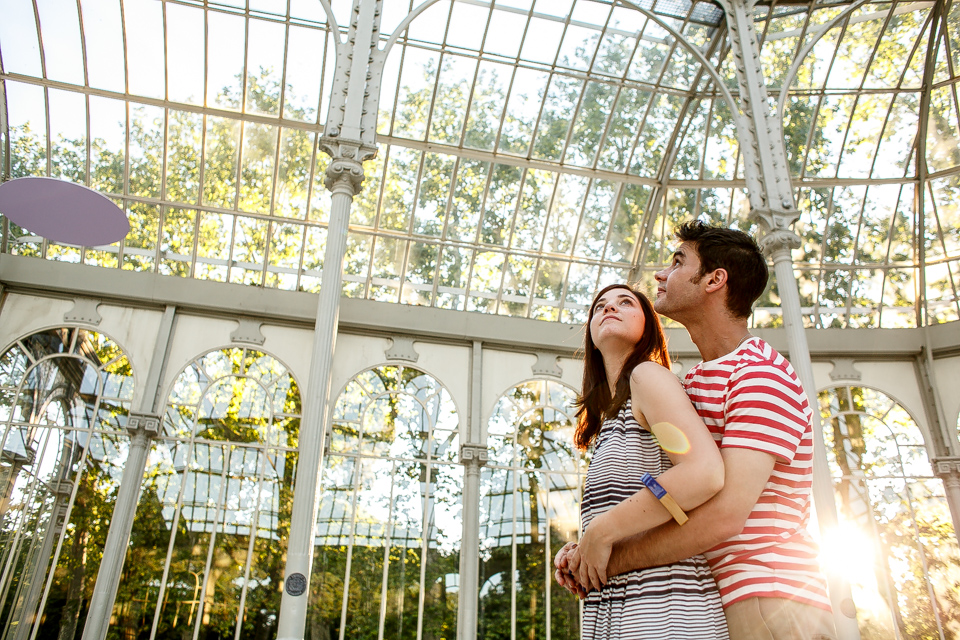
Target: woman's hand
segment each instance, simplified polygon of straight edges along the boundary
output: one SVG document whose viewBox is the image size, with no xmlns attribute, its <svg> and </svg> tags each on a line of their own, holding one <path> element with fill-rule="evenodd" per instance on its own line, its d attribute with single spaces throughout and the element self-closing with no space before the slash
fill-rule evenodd
<svg viewBox="0 0 960 640">
<path fill-rule="evenodd" d="M 567 565 L 582 587 L 588 591 L 595 589 L 600 591 L 607 581 L 607 566 L 611 553 L 614 540 L 607 536 L 602 525 L 602 516 L 598 516 L 586 530 L 568 559 Z"/>
<path fill-rule="evenodd" d="M 555 575 L 555 579 L 559 585 L 563 587 L 573 594 L 582 599 L 586 597 L 587 593 L 576 580 L 569 568 L 569 560 L 578 546 L 575 542 L 568 542 L 558 551 L 555 557 L 554 562 L 556 568 Z"/>
</svg>

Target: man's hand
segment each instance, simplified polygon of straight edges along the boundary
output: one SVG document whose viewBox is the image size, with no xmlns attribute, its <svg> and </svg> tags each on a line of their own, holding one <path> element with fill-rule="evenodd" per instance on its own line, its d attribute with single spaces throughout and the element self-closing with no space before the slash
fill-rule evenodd
<svg viewBox="0 0 960 640">
<path fill-rule="evenodd" d="M 558 551 L 555 557 L 554 562 L 556 568 L 555 577 L 558 584 L 577 596 L 582 599 L 586 597 L 587 593 L 576 580 L 573 574 L 570 572 L 568 564 L 571 556 L 577 548 L 577 543 L 572 542 L 568 542 Z"/>
</svg>

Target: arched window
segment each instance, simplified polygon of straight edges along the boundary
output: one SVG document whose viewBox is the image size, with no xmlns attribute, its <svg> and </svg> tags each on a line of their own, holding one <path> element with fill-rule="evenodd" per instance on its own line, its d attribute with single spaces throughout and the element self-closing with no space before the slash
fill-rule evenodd
<svg viewBox="0 0 960 640">
<path fill-rule="evenodd" d="M 103 334 L 73 327 L 41 331 L 17 341 L 0 356 L 0 576 L 0 637 L 13 638 L 75 637 L 82 624 L 98 570 L 129 441 L 125 426 L 134 387 L 130 363 L 119 346 Z"/>
<path fill-rule="evenodd" d="M 840 528 L 833 539 L 824 541 L 825 566 L 841 571 L 852 583 L 862 638 L 949 638 L 960 621 L 960 610 L 956 606 L 956 586 L 960 568 L 960 556 L 941 480 L 933 476 L 921 430 L 909 413 L 896 401 L 880 391 L 864 387 L 842 386 L 822 391 L 819 395 L 825 441 L 839 509 Z"/>
<path fill-rule="evenodd" d="M 148 459 L 144 482 L 114 610 L 111 633 L 119 637 L 250 637 L 275 633 L 289 528 L 301 407 L 298 385 L 285 366 L 267 353 L 243 348 L 225 348 L 208 353 L 189 364 L 175 380 L 163 418 L 161 435 L 154 441 Z"/>
<path fill-rule="evenodd" d="M 573 444 L 575 391 L 559 382 L 535 380 L 514 387 L 501 397 L 488 424 L 489 462 L 481 474 L 480 533 L 480 590 L 479 637 L 490 639 L 544 637 L 577 639 L 580 634 L 578 601 L 565 591 L 552 584 L 552 556 L 564 543 L 577 539 L 579 528 L 579 503 L 587 466 Z"/>
<path fill-rule="evenodd" d="M 460 563 L 462 468 L 457 462 L 459 418 L 450 394 L 435 378 L 413 367 L 388 365 L 364 371 L 347 384 L 336 403 L 321 474 L 315 552 L 307 627 L 307 638 L 456 638 Z"/>
</svg>

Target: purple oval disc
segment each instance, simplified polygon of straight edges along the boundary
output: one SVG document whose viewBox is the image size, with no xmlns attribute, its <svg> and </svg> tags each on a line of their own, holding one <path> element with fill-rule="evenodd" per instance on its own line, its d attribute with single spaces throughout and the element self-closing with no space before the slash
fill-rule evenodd
<svg viewBox="0 0 960 640">
<path fill-rule="evenodd" d="M 93 190 L 81 185 L 47 177 L 23 177 L 0 184 L 0 212 L 19 226 L 45 238 L 61 243 L 92 247 L 112 244 L 124 238 L 131 228 L 123 211 L 107 197 Z"/>
</svg>

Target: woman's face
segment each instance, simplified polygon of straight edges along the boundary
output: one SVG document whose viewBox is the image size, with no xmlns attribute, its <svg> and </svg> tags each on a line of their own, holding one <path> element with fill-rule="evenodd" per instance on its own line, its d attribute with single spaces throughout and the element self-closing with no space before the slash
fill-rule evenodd
<svg viewBox="0 0 960 640">
<path fill-rule="evenodd" d="M 624 288 L 614 288 L 605 292 L 594 302 L 590 319 L 590 335 L 595 346 L 602 351 L 608 347 L 632 348 L 642 338 L 646 319 L 639 301 L 633 292 Z"/>
</svg>

